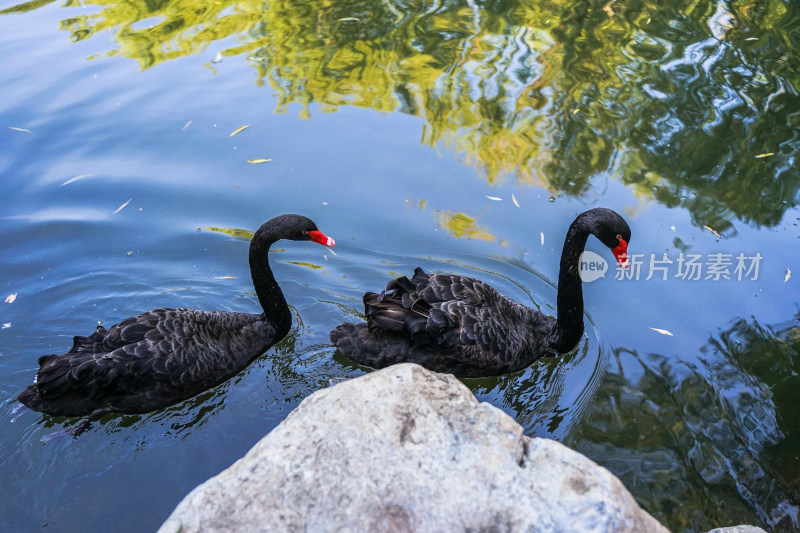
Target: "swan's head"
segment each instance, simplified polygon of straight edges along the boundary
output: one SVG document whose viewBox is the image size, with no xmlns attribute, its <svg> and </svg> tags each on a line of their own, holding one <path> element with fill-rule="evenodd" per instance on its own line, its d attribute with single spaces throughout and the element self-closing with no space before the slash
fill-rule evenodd
<svg viewBox="0 0 800 533">
<path fill-rule="evenodd" d="M 627 268 L 628 263 L 627 250 L 631 237 L 631 230 L 627 223 L 620 214 L 610 209 L 604 208 L 597 208 L 584 212 L 580 217 L 586 217 L 587 224 L 593 234 L 604 244 L 610 248 L 619 265 L 623 268 Z"/>
<path fill-rule="evenodd" d="M 285 214 L 274 218 L 266 223 L 278 238 L 301 241 L 312 241 L 325 246 L 334 246 L 335 242 L 333 238 L 327 236 L 320 231 L 312 220 L 302 215 L 292 214 Z"/>
</svg>

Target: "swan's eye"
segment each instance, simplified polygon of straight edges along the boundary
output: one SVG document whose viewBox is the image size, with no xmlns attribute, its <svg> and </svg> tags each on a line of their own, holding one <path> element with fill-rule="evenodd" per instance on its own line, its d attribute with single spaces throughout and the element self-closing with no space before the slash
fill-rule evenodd
<svg viewBox="0 0 800 533">
<path fill-rule="evenodd" d="M 622 241 L 623 240 L 621 235 L 616 235 L 616 239 L 619 241 Z"/>
</svg>

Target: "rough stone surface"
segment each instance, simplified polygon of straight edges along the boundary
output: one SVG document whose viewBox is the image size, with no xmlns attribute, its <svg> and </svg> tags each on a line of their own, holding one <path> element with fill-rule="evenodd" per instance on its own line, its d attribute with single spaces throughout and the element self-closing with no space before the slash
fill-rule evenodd
<svg viewBox="0 0 800 533">
<path fill-rule="evenodd" d="M 747 525 L 735 525 L 737 526 L 722 527 L 716 528 L 707 532 L 708 533 L 766 533 L 766 531 L 759 527 Z"/>
<path fill-rule="evenodd" d="M 231 467 L 196 488 L 177 507 L 159 531 L 165 533 L 268 531 L 441 532 L 454 531 L 487 532 L 667 532 L 665 528 L 639 507 L 620 481 L 605 469 L 555 441 L 524 436 L 522 427 L 499 409 L 479 401 L 453 376 L 433 373 L 411 363 L 393 366 L 319 391 L 308 397 L 277 427 Z"/>
</svg>

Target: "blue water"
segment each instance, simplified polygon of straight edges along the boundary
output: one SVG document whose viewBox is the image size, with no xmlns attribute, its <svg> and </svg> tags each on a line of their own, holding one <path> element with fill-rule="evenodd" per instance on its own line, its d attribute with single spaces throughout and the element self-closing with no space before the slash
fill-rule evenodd
<svg viewBox="0 0 800 533">
<path fill-rule="evenodd" d="M 303 103 L 278 82 L 254 70 L 255 52 L 216 55 L 248 41 L 243 32 L 212 41 L 147 69 L 117 42 L 118 27 L 79 41 L 61 22 L 101 12 L 98 6 L 47 4 L 24 13 L 0 14 L 0 299 L 16 295 L 10 303 L 0 302 L 0 412 L 1 522 L 7 531 L 146 531 L 155 529 L 190 489 L 232 464 L 312 392 L 365 371 L 334 352 L 327 333 L 341 321 L 359 319 L 363 291 L 380 289 L 393 276 L 412 274 L 414 267 L 475 275 L 519 301 L 554 313 L 560 249 L 566 228 L 579 211 L 602 205 L 624 213 L 633 231 L 630 252 L 676 260 L 678 253 L 763 255 L 757 280 L 615 280 L 613 274 L 584 286 L 587 333 L 574 353 L 536 363 L 525 371 L 496 378 L 464 381 L 480 397 L 514 416 L 531 436 L 550 437 L 572 446 L 621 477 L 642 506 L 675 531 L 694 531 L 746 522 L 785 532 L 797 528 L 800 499 L 800 444 L 793 412 L 800 327 L 798 303 L 800 218 L 793 153 L 800 137 L 800 123 L 790 107 L 758 126 L 786 117 L 771 139 L 753 129 L 710 129 L 708 145 L 679 149 L 670 144 L 697 111 L 689 101 L 656 128 L 664 136 L 639 139 L 636 132 L 615 132 L 616 148 L 603 144 L 600 124 L 580 114 L 592 106 L 568 108 L 575 121 L 558 133 L 558 86 L 547 86 L 540 96 L 551 103 L 538 109 L 549 139 L 532 165 L 495 171 L 483 164 L 514 152 L 513 143 L 475 148 L 466 130 L 436 138 L 435 104 L 412 97 L 403 104 Z M 245 233 L 284 211 L 306 214 L 338 242 L 332 251 L 309 243 L 279 243 L 270 260 L 296 318 L 292 333 L 233 380 L 191 400 L 144 416 L 109 416 L 77 438 L 59 438 L 60 432 L 80 421 L 20 411 L 14 397 L 32 381 L 40 355 L 67 351 L 73 338 L 156 306 L 259 311 L 250 281 Z M 736 121 L 742 111 L 713 92 L 696 96 L 726 124 Z M 663 70 L 654 75 L 653 88 L 664 81 L 665 72 L 683 72 L 668 52 L 680 36 L 664 31 Z M 796 103 L 791 56 L 781 72 L 769 74 Z M 475 62 L 461 65 L 468 78 L 490 84 L 500 75 Z M 689 46 L 682 56 L 693 72 L 713 71 L 713 53 L 695 58 Z M 739 169 L 732 163 L 751 133 L 762 140 Z M 636 146 L 648 172 L 626 173 Z M 626 55 L 647 56 L 653 43 L 642 38 Z M 733 156 L 714 164 L 718 140 Z M 594 239 L 587 248 L 612 261 L 610 253 Z M 366 17 L 354 6 L 334 17 Z M 577 69 L 568 79 L 598 74 Z M 575 132 L 575 143 L 557 144 Z"/>
</svg>

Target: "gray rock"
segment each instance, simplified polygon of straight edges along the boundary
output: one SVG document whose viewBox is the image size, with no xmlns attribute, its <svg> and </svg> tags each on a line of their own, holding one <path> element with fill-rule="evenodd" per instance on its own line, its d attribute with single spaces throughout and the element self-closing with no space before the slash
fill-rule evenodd
<svg viewBox="0 0 800 533">
<path fill-rule="evenodd" d="M 766 533 L 766 531 L 759 527 L 747 525 L 738 525 L 736 526 L 722 527 L 716 528 L 707 532 L 708 533 Z"/>
<path fill-rule="evenodd" d="M 651 516 L 641 509 L 616 477 L 587 458 L 554 441 L 523 436 L 523 428 L 502 411 L 486 403 L 479 403 L 466 387 L 450 375 L 432 373 L 414 364 L 397 365 L 321 390 L 306 398 L 285 420 L 230 468 L 197 487 L 180 503 L 159 531 L 163 533 L 269 531 L 438 532 L 455 531 L 488 532 L 521 531 L 554 532 L 668 532 Z"/>
</svg>

